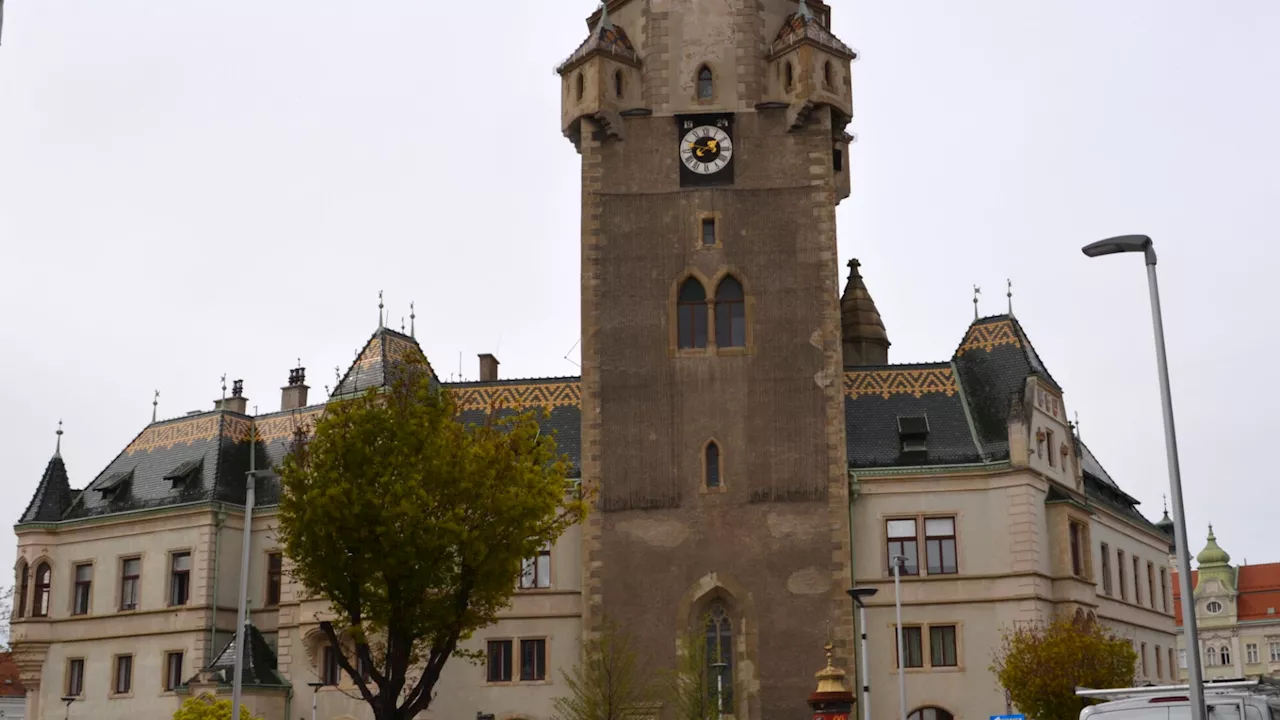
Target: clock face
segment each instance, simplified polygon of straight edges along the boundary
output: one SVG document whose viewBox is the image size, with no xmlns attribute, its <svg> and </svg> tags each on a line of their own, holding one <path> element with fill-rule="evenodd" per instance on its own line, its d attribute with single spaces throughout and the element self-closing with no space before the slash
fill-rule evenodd
<svg viewBox="0 0 1280 720">
<path fill-rule="evenodd" d="M 721 128 L 710 125 L 700 125 L 690 130 L 681 137 L 679 151 L 682 163 L 691 171 L 700 175 L 712 175 L 724 169 L 732 159 L 733 145 L 730 136 Z"/>
</svg>

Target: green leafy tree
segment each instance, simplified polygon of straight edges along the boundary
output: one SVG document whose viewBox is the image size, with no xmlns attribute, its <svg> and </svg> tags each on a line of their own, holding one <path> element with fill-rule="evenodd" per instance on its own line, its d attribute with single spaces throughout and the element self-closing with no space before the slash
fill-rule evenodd
<svg viewBox="0 0 1280 720">
<path fill-rule="evenodd" d="M 199 696 L 188 698 L 173 715 L 173 720 L 231 720 L 232 714 L 232 702 L 228 699 L 217 700 L 207 692 Z M 251 715 L 248 709 L 242 705 L 240 709 L 240 720 L 262 720 L 262 718 Z"/>
<path fill-rule="evenodd" d="M 430 707 L 441 671 L 452 655 L 465 655 L 458 646 L 476 630 L 492 623 L 515 589 L 523 561 L 586 514 L 586 502 L 566 490 L 567 462 L 530 412 L 473 426 L 460 424 L 452 395 L 434 382 L 424 358 L 418 354 L 390 364 L 388 387 L 329 405 L 309 439 L 300 429 L 293 449 L 279 469 L 282 486 L 279 535 L 297 580 L 310 592 L 329 601 L 336 620 L 320 624 L 341 668 L 352 680 L 376 720 L 410 720 Z"/>
<path fill-rule="evenodd" d="M 1040 623 L 1020 626 L 1004 633 L 991 669 L 1011 700 L 1023 713 L 1038 720 L 1077 720 L 1080 711 L 1092 701 L 1075 696 L 1076 687 L 1101 689 L 1131 686 L 1137 657 L 1129 640 L 1117 636 L 1094 621 L 1077 622 L 1061 619 L 1048 624 Z"/>
<path fill-rule="evenodd" d="M 631 636 L 613 622 L 606 619 L 600 632 L 584 643 L 582 661 L 568 673 L 561 672 L 569 694 L 554 700 L 557 720 L 626 720 L 648 705 L 651 700 L 651 689 L 641 675 L 636 654 L 632 648 Z"/>
<path fill-rule="evenodd" d="M 719 720 L 717 679 L 708 672 L 708 651 L 705 630 L 710 618 L 705 616 L 698 630 L 685 631 L 680 639 L 676 667 L 664 675 L 664 695 L 667 702 L 674 710 L 677 720 Z"/>
</svg>

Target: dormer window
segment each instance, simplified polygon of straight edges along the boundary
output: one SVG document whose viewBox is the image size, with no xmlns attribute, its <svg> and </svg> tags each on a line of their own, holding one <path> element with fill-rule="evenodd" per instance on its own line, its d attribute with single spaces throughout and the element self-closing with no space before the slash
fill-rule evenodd
<svg viewBox="0 0 1280 720">
<path fill-rule="evenodd" d="M 126 471 L 114 473 L 98 484 L 95 490 L 101 493 L 104 500 L 113 501 L 123 497 L 126 494 L 128 486 L 133 476 L 133 470 L 131 469 Z"/>
<path fill-rule="evenodd" d="M 714 93 L 714 85 L 712 72 L 708 66 L 703 65 L 698 72 L 697 81 L 698 100 L 712 100 Z"/>
<path fill-rule="evenodd" d="M 916 416 L 899 416 L 897 419 L 900 442 L 901 455 L 906 459 L 914 461 L 924 461 L 927 456 L 927 439 L 929 432 L 929 424 L 926 414 Z"/>
<path fill-rule="evenodd" d="M 184 462 L 165 475 L 163 478 L 171 483 L 171 488 L 176 490 L 186 488 L 192 479 L 196 477 L 197 473 L 201 466 L 201 460 L 190 460 Z"/>
</svg>

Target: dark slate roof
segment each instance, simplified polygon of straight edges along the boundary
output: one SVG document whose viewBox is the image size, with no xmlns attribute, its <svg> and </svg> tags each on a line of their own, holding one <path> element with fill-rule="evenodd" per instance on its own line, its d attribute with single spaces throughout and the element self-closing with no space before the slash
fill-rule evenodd
<svg viewBox="0 0 1280 720">
<path fill-rule="evenodd" d="M 982 458 L 973 437 L 950 363 L 845 368 L 845 407 L 847 452 L 850 465 L 855 468 L 957 464 L 979 462 Z M 925 440 L 926 450 L 922 453 L 903 453 L 897 418 L 927 417 L 929 430 Z"/>
<path fill-rule="evenodd" d="M 29 504 L 20 519 L 19 523 L 58 521 L 72 504 L 73 496 L 64 462 L 59 454 L 55 454 L 49 462 L 38 486 Z"/>
<path fill-rule="evenodd" d="M 538 418 L 542 431 L 554 433 L 559 452 L 568 456 L 573 468 L 570 475 L 577 476 L 580 467 L 581 436 L 580 386 L 578 377 L 506 380 L 489 382 L 450 383 L 443 386 L 454 392 L 459 411 L 459 420 L 469 424 L 479 424 L 484 422 L 491 411 L 496 411 L 499 418 L 532 409 L 549 413 L 547 418 Z"/>
<path fill-rule="evenodd" d="M 344 396 L 386 386 L 393 375 L 395 368 L 401 365 L 402 359 L 406 353 L 423 359 L 423 353 L 416 340 L 412 337 L 382 326 L 372 335 L 336 387 L 333 391 L 332 397 Z M 431 371 L 429 362 L 427 368 Z"/>
<path fill-rule="evenodd" d="M 247 686 L 279 686 L 290 684 L 277 672 L 277 657 L 259 630 L 251 624 L 245 624 L 245 646 L 243 654 L 243 684 Z M 230 685 L 233 681 L 234 665 L 237 651 L 234 637 L 206 669 L 220 675 L 221 683 Z"/>
</svg>

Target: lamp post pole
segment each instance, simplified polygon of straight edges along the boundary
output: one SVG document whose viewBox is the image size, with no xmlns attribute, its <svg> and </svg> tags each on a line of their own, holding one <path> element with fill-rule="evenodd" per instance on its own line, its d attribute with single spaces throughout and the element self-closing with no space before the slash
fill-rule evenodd
<svg viewBox="0 0 1280 720">
<path fill-rule="evenodd" d="M 66 707 L 64 717 L 67 720 L 69 720 L 69 710 L 72 704 L 78 697 L 69 695 L 67 696 L 63 696 L 61 699 L 65 704 Z"/>
<path fill-rule="evenodd" d="M 245 651 L 248 591 L 248 580 L 251 551 L 252 515 L 255 502 L 256 460 L 256 425 L 252 420 L 250 424 L 249 465 L 246 481 L 246 498 L 245 502 L 242 555 L 240 571 L 238 615 L 238 621 L 235 639 L 235 654 L 233 671 L 232 706 L 232 718 L 239 718 L 241 705 Z"/>
<path fill-rule="evenodd" d="M 724 670 L 728 664 L 722 661 L 711 664 L 717 671 L 717 692 L 716 696 L 717 712 L 717 716 L 719 720 L 723 720 L 724 714 L 723 691 L 723 680 Z"/>
<path fill-rule="evenodd" d="M 908 711 L 906 703 L 905 664 L 905 648 L 903 636 L 900 588 L 900 575 L 902 566 L 907 557 L 896 554 L 892 559 L 894 566 L 895 599 L 897 647 L 900 711 L 901 720 L 906 720 Z"/>
<path fill-rule="evenodd" d="M 858 664 L 858 675 L 861 687 L 861 699 L 863 720 L 871 720 L 870 701 L 870 689 L 868 679 L 868 652 L 866 608 L 863 598 L 869 598 L 877 593 L 878 588 L 860 588 L 856 587 L 846 591 L 853 599 L 858 610 L 858 622 L 860 637 L 860 660 Z"/>
<path fill-rule="evenodd" d="M 1156 268 L 1157 258 L 1151 238 L 1144 235 L 1129 235 L 1110 238 L 1087 245 L 1081 250 L 1089 257 L 1129 252 L 1141 252 L 1144 256 L 1148 281 L 1162 405 L 1169 477 L 1175 535 L 1175 551 L 1177 560 L 1183 620 L 1187 633 L 1189 692 L 1192 720 L 1205 720 L 1207 716 L 1205 708 L 1204 692 L 1191 573 L 1173 410 Z"/>
<path fill-rule="evenodd" d="M 316 720 L 318 689 L 324 686 L 324 682 L 311 682 L 307 684 L 312 690 L 312 699 L 311 720 Z"/>
</svg>

